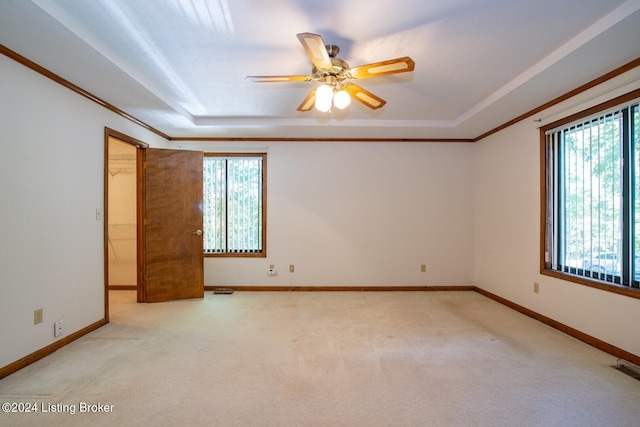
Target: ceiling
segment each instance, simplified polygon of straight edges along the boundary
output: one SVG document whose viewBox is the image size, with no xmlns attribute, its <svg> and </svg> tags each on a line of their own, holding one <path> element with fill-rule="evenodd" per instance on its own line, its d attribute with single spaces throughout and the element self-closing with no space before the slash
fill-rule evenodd
<svg viewBox="0 0 640 427">
<path fill-rule="evenodd" d="M 1 44 L 171 137 L 260 138 L 446 138 L 456 139 L 475 138 L 614 69 L 640 57 L 640 0 L 375 0 L 267 0 L 107 0 L 84 2 L 73 0 L 0 0 L 0 40 Z M 416 64 L 413 72 L 357 80 L 358 85 L 388 102 L 376 111 L 354 101 L 344 110 L 300 112 L 296 109 L 318 82 L 255 83 L 244 79 L 249 75 L 311 74 L 312 63 L 295 34 L 305 32 L 320 34 L 325 42 L 340 47 L 339 57 L 352 67 L 409 55 Z"/>
</svg>

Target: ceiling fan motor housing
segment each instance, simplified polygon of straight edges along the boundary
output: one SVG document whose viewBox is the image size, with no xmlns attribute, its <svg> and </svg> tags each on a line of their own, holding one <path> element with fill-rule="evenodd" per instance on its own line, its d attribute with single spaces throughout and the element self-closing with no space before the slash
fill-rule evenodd
<svg viewBox="0 0 640 427">
<path fill-rule="evenodd" d="M 346 79 L 344 72 L 349 69 L 348 63 L 336 57 L 339 52 L 339 47 L 335 45 L 326 45 L 325 47 L 329 56 L 332 66 L 330 69 L 314 67 L 312 71 L 313 75 L 325 79 L 330 77 L 333 82 L 337 81 L 341 82 Z"/>
</svg>

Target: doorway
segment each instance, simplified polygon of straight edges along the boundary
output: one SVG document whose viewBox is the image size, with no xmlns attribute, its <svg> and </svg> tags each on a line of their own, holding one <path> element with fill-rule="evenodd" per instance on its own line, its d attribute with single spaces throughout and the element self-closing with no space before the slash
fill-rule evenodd
<svg viewBox="0 0 640 427">
<path fill-rule="evenodd" d="M 108 290 L 135 290 L 137 286 L 137 205 L 136 176 L 137 172 L 136 163 L 136 147 L 109 136 L 108 143 L 108 163 L 107 170 L 108 188 L 107 237 L 108 249 L 107 253 L 108 277 Z"/>
<path fill-rule="evenodd" d="M 149 145 L 107 128 L 105 134 L 104 199 L 105 309 L 105 318 L 109 320 L 109 290 L 139 290 L 141 277 L 140 272 L 139 245 L 140 173 L 139 167 L 141 155 L 140 151 Z"/>
</svg>

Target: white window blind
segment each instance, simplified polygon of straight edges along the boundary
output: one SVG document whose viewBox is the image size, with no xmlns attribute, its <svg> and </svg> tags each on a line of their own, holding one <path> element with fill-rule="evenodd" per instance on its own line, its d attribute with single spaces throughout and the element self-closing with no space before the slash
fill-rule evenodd
<svg viewBox="0 0 640 427">
<path fill-rule="evenodd" d="M 203 171 L 203 188 L 204 250 L 205 254 L 263 254 L 263 156 L 255 157 L 229 157 L 205 156 Z"/>
</svg>

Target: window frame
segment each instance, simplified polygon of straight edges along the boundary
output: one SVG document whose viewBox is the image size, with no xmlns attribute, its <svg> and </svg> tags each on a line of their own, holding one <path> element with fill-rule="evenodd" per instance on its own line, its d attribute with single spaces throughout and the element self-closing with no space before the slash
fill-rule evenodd
<svg viewBox="0 0 640 427">
<path fill-rule="evenodd" d="M 224 152 L 204 152 L 204 158 L 208 157 L 231 158 L 235 157 L 254 158 L 261 158 L 262 162 L 262 174 L 261 178 L 262 194 L 262 207 L 261 211 L 262 225 L 262 250 L 259 252 L 229 252 L 211 253 L 203 252 L 203 257 L 220 258 L 267 258 L 267 153 L 243 152 L 236 152 L 232 153 Z M 204 208 L 204 199 L 203 202 L 203 219 L 205 215 Z"/>
<path fill-rule="evenodd" d="M 640 98 L 640 88 L 554 122 L 540 127 L 540 230 L 540 240 L 539 263 L 540 274 L 610 292 L 640 299 L 640 289 L 615 283 L 604 282 L 596 279 L 577 275 L 552 269 L 550 259 L 548 259 L 547 250 L 550 231 L 547 226 L 548 198 L 547 186 L 548 168 L 555 166 L 548 164 L 546 145 L 547 141 L 547 132 L 555 129 L 592 116 L 605 113 L 612 109 Z"/>
</svg>

